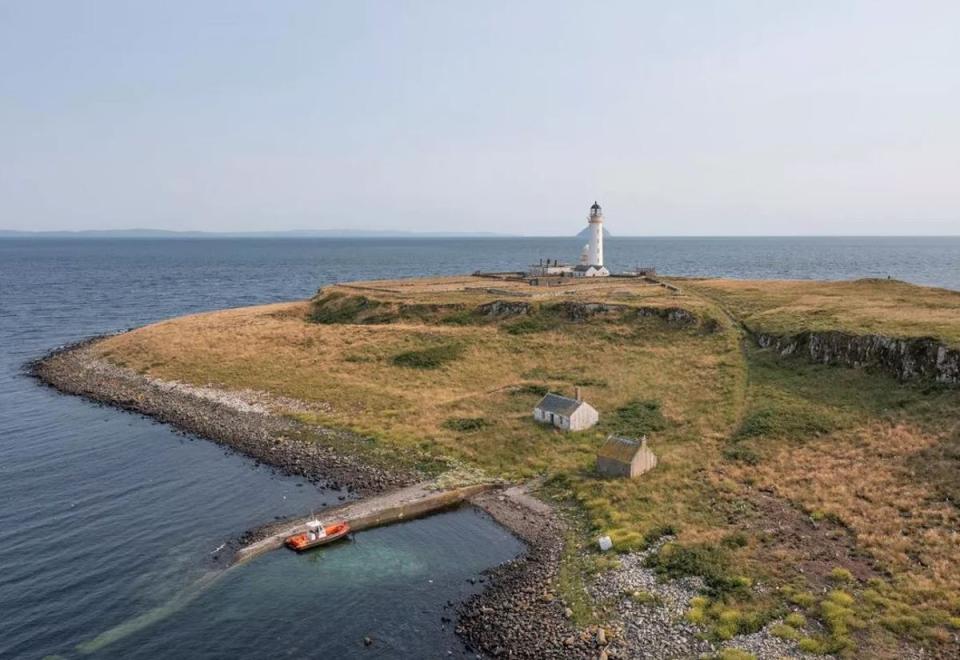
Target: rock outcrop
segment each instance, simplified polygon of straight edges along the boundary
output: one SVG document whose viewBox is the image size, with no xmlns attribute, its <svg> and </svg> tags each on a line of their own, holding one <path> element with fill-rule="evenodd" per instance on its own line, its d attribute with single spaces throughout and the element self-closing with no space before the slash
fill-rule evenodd
<svg viewBox="0 0 960 660">
<path fill-rule="evenodd" d="M 751 331 L 752 335 L 761 347 L 772 349 L 782 356 L 796 355 L 807 357 L 811 362 L 840 365 L 857 368 L 869 367 L 878 369 L 893 376 L 902 381 L 919 380 L 929 380 L 952 385 L 960 384 L 960 350 L 948 346 L 936 339 L 928 337 L 912 338 L 898 338 L 875 334 L 857 335 L 838 331 L 804 332 L 792 335 L 780 335 Z"/>
<path fill-rule="evenodd" d="M 477 307 L 477 311 L 480 315 L 490 317 L 498 317 L 528 315 L 532 309 L 532 305 L 526 302 L 499 300 L 495 300 L 491 302 L 483 304 Z"/>
</svg>

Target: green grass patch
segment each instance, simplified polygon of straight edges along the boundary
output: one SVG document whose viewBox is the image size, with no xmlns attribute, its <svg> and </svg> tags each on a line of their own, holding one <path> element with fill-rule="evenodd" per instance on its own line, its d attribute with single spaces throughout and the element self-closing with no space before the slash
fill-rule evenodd
<svg viewBox="0 0 960 660">
<path fill-rule="evenodd" d="M 784 623 L 792 627 L 797 628 L 801 628 L 805 626 L 807 622 L 806 617 L 798 612 L 793 612 L 785 616 Z"/>
<path fill-rule="evenodd" d="M 842 567 L 834 567 L 830 573 L 830 579 L 836 583 L 848 583 L 853 581 L 854 577 L 850 571 Z"/>
<path fill-rule="evenodd" d="M 524 316 L 514 321 L 501 325 L 501 328 L 506 332 L 513 335 L 523 335 L 550 331 L 558 329 L 562 323 L 557 318 L 538 314 Z"/>
<path fill-rule="evenodd" d="M 730 571 L 730 559 L 728 550 L 721 546 L 706 544 L 683 545 L 676 543 L 667 543 L 658 552 L 647 557 L 645 566 L 652 569 L 659 575 L 673 579 L 690 576 L 700 576 L 704 580 L 707 594 L 714 598 L 745 592 L 750 583 L 747 579 L 732 575 Z"/>
<path fill-rule="evenodd" d="M 749 465 L 757 465 L 760 461 L 760 455 L 755 450 L 741 442 L 734 442 L 723 449 L 723 456 L 727 461 L 743 463 Z"/>
<path fill-rule="evenodd" d="M 394 365 L 410 368 L 421 369 L 437 369 L 446 364 L 460 358 L 464 352 L 463 346 L 456 344 L 445 344 L 423 349 L 404 352 L 393 357 L 392 361 Z"/>
<path fill-rule="evenodd" d="M 635 400 L 615 410 L 606 424 L 610 432 L 634 437 L 638 437 L 656 432 L 663 431 L 667 428 L 667 422 L 662 413 L 660 402 L 655 400 Z"/>
<path fill-rule="evenodd" d="M 635 590 L 626 594 L 631 600 L 633 602 L 640 605 L 659 605 L 663 600 L 658 596 L 647 591 L 641 590 Z"/>
<path fill-rule="evenodd" d="M 340 293 L 332 293 L 320 297 L 312 302 L 309 319 L 316 323 L 329 324 L 355 323 L 359 314 L 375 310 L 381 303 L 363 296 L 346 296 Z"/>
<path fill-rule="evenodd" d="M 785 624 L 777 624 L 770 627 L 770 632 L 773 636 L 790 640 L 798 640 L 800 636 L 799 632 L 793 627 L 784 623 Z"/>
<path fill-rule="evenodd" d="M 490 422 L 484 418 L 449 418 L 442 423 L 444 427 L 451 430 L 464 433 L 468 433 L 481 430 L 490 426 Z"/>
<path fill-rule="evenodd" d="M 658 525 L 651 528 L 644 534 L 643 540 L 645 549 L 650 547 L 665 537 L 674 536 L 677 534 L 677 530 L 675 526 L 667 524 L 665 525 Z"/>
</svg>

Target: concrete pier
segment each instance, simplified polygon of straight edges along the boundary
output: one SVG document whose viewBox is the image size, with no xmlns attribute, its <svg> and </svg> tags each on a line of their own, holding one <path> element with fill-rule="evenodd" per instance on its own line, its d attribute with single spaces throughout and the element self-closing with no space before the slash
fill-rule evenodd
<svg viewBox="0 0 960 660">
<path fill-rule="evenodd" d="M 493 484 L 481 484 L 446 490 L 431 489 L 432 483 L 421 483 L 377 496 L 350 502 L 334 508 L 326 509 L 317 517 L 329 523 L 344 521 L 349 523 L 353 532 L 412 519 L 459 504 L 467 499 L 492 488 Z M 316 517 L 312 515 L 292 521 L 286 521 L 265 538 L 239 549 L 234 556 L 234 566 L 269 551 L 282 547 L 284 540 L 289 536 L 307 531 L 306 523 Z"/>
</svg>

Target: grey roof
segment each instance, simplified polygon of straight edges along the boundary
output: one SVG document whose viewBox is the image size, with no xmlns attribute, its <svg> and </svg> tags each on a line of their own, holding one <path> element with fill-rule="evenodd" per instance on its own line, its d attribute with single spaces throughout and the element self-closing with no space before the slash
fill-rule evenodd
<svg viewBox="0 0 960 660">
<path fill-rule="evenodd" d="M 578 272 L 585 272 L 592 268 L 597 268 L 596 266 L 590 265 L 581 265 L 574 266 L 574 270 Z"/>
<path fill-rule="evenodd" d="M 610 435 L 598 451 L 598 456 L 628 463 L 633 460 L 633 458 L 642 446 L 642 440 L 613 435 Z"/>
<path fill-rule="evenodd" d="M 565 416 L 569 416 L 585 402 L 555 394 L 547 393 L 535 407 L 545 411 Z"/>
</svg>

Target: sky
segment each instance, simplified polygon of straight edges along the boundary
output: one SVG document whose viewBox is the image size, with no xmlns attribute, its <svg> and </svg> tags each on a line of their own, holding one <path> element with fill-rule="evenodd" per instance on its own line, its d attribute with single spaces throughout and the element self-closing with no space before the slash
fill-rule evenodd
<svg viewBox="0 0 960 660">
<path fill-rule="evenodd" d="M 316 0 L 95 1 L 0 0 L 0 229 L 53 230 L 144 228 L 219 231 L 250 231 L 341 228 L 569 235 L 581 228 L 594 199 L 603 204 L 608 228 L 613 235 L 859 235 L 960 234 L 960 2 L 869 0 L 628 2 L 440 1 L 323 2 Z"/>
</svg>

